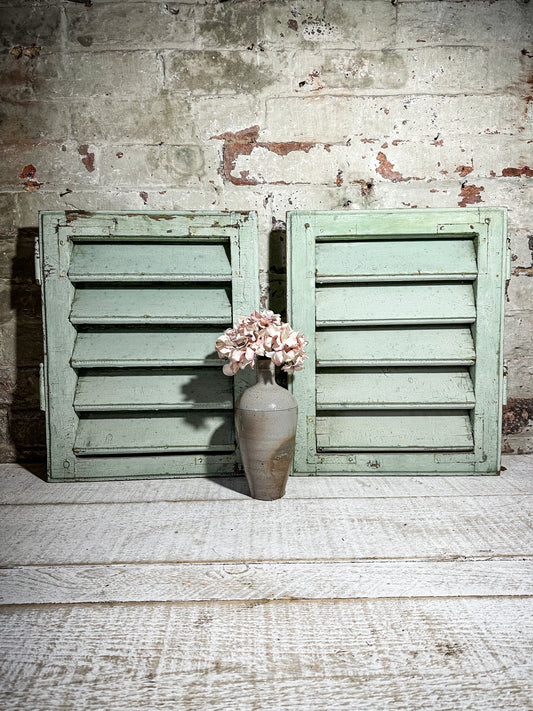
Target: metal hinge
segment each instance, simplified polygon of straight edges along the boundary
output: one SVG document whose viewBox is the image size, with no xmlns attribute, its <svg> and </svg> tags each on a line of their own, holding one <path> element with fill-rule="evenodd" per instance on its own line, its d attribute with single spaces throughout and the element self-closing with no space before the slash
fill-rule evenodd
<svg viewBox="0 0 533 711">
<path fill-rule="evenodd" d="M 39 237 L 36 235 L 34 245 L 34 261 L 35 277 L 37 284 L 41 285 L 41 275 L 40 256 L 40 252 Z"/>
<path fill-rule="evenodd" d="M 39 370 L 39 390 L 40 408 L 42 411 L 46 411 L 46 400 L 45 377 L 45 370 L 44 363 L 40 363 Z"/>
<path fill-rule="evenodd" d="M 506 405 L 508 401 L 508 359 L 503 359 L 503 381 L 502 404 Z"/>
</svg>

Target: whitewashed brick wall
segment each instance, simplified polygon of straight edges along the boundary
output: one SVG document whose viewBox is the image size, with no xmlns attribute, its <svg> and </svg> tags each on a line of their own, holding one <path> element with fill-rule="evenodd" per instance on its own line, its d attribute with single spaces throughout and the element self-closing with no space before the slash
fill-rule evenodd
<svg viewBox="0 0 533 711">
<path fill-rule="evenodd" d="M 505 451 L 533 451 L 533 199 L 533 4 L 525 0 L 346 0 L 178 2 L 140 0 L 0 0 L 1 75 L 0 262 L 0 461 L 42 457 L 44 435 L 37 395 L 37 369 L 42 356 L 39 292 L 32 280 L 32 242 L 39 209 L 254 209 L 259 215 L 263 299 L 276 307 L 283 302 L 284 214 L 291 209 L 366 209 L 483 205 L 508 207 L 513 263 L 506 316 L 506 354 L 510 361 L 509 406 L 505 414 Z"/>
</svg>

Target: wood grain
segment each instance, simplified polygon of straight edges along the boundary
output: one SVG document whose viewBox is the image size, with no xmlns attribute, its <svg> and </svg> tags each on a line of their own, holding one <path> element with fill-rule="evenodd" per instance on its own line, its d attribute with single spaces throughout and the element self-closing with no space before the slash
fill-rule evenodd
<svg viewBox="0 0 533 711">
<path fill-rule="evenodd" d="M 143 480 L 112 482 L 82 482 L 55 484 L 46 483 L 19 464 L 0 464 L 0 504 L 55 504 L 112 503 L 203 500 L 248 500 L 248 489 L 244 477 L 193 478 L 180 480 Z M 530 491 L 533 478 L 533 456 L 504 455 L 503 462 L 507 469 L 498 477 L 475 476 L 465 477 L 443 477 L 439 476 L 415 477 L 367 477 L 363 476 L 306 478 L 290 477 L 284 501 L 295 499 L 335 499 L 405 497 L 417 498 L 430 496 L 449 497 L 483 497 L 519 495 Z"/>
<path fill-rule="evenodd" d="M 122 504 L 4 506 L 1 526 L 4 544 L 0 559 L 2 565 L 38 565 L 143 562 L 277 561 L 340 560 L 423 557 L 527 555 L 531 552 L 531 496 L 482 497 L 297 500 L 283 499 L 266 504 L 254 500 L 175 502 L 149 502 Z"/>
<path fill-rule="evenodd" d="M 0 569 L 0 604 L 95 603 L 119 602 L 293 599 L 340 599 L 381 598 L 522 596 L 533 594 L 533 557 L 468 559 L 452 557 L 448 560 L 382 560 L 349 562 L 323 561 L 280 563 L 275 562 L 143 564 L 109 565 L 21 566 Z"/>
<path fill-rule="evenodd" d="M 317 266 L 316 277 L 317 283 L 323 283 L 339 281 L 373 281 L 384 279 L 388 281 L 417 280 L 433 280 L 474 279 L 477 274 L 476 256 L 473 241 L 468 239 L 454 240 L 399 240 L 368 241 L 360 240 L 356 242 L 340 241 L 318 242 L 316 248 L 316 258 Z"/>
<path fill-rule="evenodd" d="M 74 282 L 130 281 L 134 282 L 157 281 L 231 281 L 231 266 L 227 247 L 222 244 L 165 244 L 101 243 L 74 243 L 69 270 L 69 279 Z"/>
<path fill-rule="evenodd" d="M 83 709 L 87 711 L 130 709 L 242 710 L 347 709 L 443 710 L 456 709 L 524 711 L 532 706 L 531 683 L 531 599 L 481 599 L 386 600 L 171 603 L 111 605 L 76 605 L 3 608 L 0 646 L 3 708 L 7 711 L 26 709 Z"/>
</svg>

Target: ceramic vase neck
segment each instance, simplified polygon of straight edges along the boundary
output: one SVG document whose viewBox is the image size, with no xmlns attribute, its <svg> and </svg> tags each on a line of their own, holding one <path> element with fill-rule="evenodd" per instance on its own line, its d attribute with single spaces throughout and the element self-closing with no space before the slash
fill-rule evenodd
<svg viewBox="0 0 533 711">
<path fill-rule="evenodd" d="M 268 385 L 276 385 L 275 374 L 275 364 L 268 358 L 263 358 L 259 357 L 256 361 L 257 379 L 257 384 Z"/>
</svg>

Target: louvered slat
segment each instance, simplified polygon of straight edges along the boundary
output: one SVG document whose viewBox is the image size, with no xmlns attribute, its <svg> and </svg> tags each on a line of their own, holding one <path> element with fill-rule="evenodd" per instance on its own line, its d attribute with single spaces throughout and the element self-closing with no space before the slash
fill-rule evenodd
<svg viewBox="0 0 533 711">
<path fill-rule="evenodd" d="M 456 283 L 449 284 L 417 283 L 415 284 L 388 284 L 372 285 L 326 286 L 316 289 L 316 320 L 318 327 L 342 325 L 428 324 L 473 323 L 476 315 L 473 285 Z"/>
<path fill-rule="evenodd" d="M 229 244 L 182 243 L 142 244 L 128 242 L 110 243 L 85 243 L 74 243 L 70 262 L 69 277 L 73 282 L 100 282 L 104 281 L 123 282 L 131 281 L 136 282 L 154 281 L 171 282 L 196 281 L 231 281 L 231 270 Z"/>
<path fill-rule="evenodd" d="M 196 409 L 231 409 L 233 405 L 233 382 L 223 374 L 220 368 L 214 369 L 210 368 L 201 370 L 188 368 L 176 369 L 160 369 L 122 369 L 92 370 L 84 371 L 79 375 L 74 402 L 74 407 L 77 412 L 94 411 L 126 411 Z"/>
<path fill-rule="evenodd" d="M 475 247 L 472 239 L 422 240 L 385 240 L 376 239 L 372 240 L 318 242 L 316 248 L 316 283 L 348 281 L 354 282 L 382 280 L 386 281 L 450 280 L 459 280 L 474 279 L 477 274 Z"/>
<path fill-rule="evenodd" d="M 136 330 L 126 329 L 101 330 L 93 329 L 78 332 L 75 342 L 71 365 L 76 368 L 93 368 L 110 366 L 117 367 L 151 367 L 220 365 L 220 361 L 214 347 L 216 339 L 219 334 L 219 329 L 194 328 L 189 328 L 153 330 L 149 328 Z"/>
<path fill-rule="evenodd" d="M 464 369 L 420 368 L 361 368 L 356 370 L 337 370 L 318 371 L 316 378 L 317 409 L 365 409 L 377 407 L 389 409 L 405 408 L 409 409 L 426 408 L 473 408 L 475 404 L 474 390 L 468 370 Z"/>
<path fill-rule="evenodd" d="M 232 315 L 230 290 L 223 287 L 186 287 L 178 286 L 138 287 L 86 286 L 75 291 L 70 320 L 74 324 L 177 324 L 184 323 L 227 324 L 231 322 Z"/>
<path fill-rule="evenodd" d="M 475 350 L 470 328 L 462 326 L 444 326 L 436 328 L 423 326 L 400 328 L 370 328 L 318 330 L 316 334 L 316 361 L 320 366 L 411 365 L 421 364 L 440 365 L 472 365 L 475 361 Z"/>
<path fill-rule="evenodd" d="M 316 422 L 316 437 L 318 451 L 398 451 L 467 451 L 472 449 L 473 443 L 472 430 L 468 414 L 461 414 L 456 411 L 442 411 L 424 410 L 407 412 L 403 410 L 397 411 L 366 410 L 362 412 L 337 412 L 332 416 L 318 416 Z"/>
<path fill-rule="evenodd" d="M 192 411 L 185 414 L 170 415 L 153 412 L 137 415 L 122 413 L 114 415 L 95 414 L 91 413 L 80 417 L 74 445 L 74 453 L 81 456 L 94 455 L 141 454 L 185 452 L 231 451 L 235 449 L 233 426 L 233 417 L 231 413 L 218 415 Z"/>
</svg>

